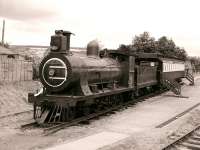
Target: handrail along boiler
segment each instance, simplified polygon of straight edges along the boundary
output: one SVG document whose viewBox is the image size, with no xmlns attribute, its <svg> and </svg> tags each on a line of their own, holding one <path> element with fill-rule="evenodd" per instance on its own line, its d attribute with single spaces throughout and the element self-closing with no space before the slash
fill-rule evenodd
<svg viewBox="0 0 200 150">
<path fill-rule="evenodd" d="M 50 51 L 47 56 L 45 56 L 41 62 L 39 69 L 39 74 L 40 80 L 43 85 L 42 90 L 36 94 L 29 93 L 29 102 L 33 103 L 34 109 L 34 119 L 39 123 L 66 122 L 78 117 L 101 111 L 110 107 L 118 105 L 126 101 L 133 100 L 136 96 L 145 94 L 160 89 L 166 82 L 165 81 L 175 82 L 184 77 L 184 61 L 172 59 L 166 59 L 158 54 L 148 53 L 135 53 L 134 51 L 121 49 L 115 50 L 107 50 L 99 51 L 99 46 L 97 42 L 93 41 L 88 44 L 86 54 L 81 54 L 70 51 L 70 37 L 72 33 L 68 31 L 56 30 L 55 35 L 51 36 Z"/>
</svg>

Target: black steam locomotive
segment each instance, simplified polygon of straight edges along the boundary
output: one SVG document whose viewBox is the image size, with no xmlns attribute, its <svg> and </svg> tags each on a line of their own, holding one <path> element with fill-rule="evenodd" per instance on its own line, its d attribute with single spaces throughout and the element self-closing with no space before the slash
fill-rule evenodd
<svg viewBox="0 0 200 150">
<path fill-rule="evenodd" d="M 98 43 L 94 41 L 90 42 L 87 46 L 87 50 L 86 55 L 81 55 L 70 51 L 70 40 L 71 32 L 61 30 L 57 30 L 53 36 L 51 36 L 50 51 L 48 55 L 43 59 L 40 65 L 39 72 L 40 81 L 43 85 L 43 87 L 37 94 L 29 93 L 29 102 L 33 103 L 34 109 L 34 119 L 39 123 L 66 122 L 83 115 L 97 112 L 110 107 L 115 106 L 127 101 L 132 100 L 139 95 L 143 95 L 147 92 L 152 92 L 161 88 L 164 86 L 171 87 L 176 94 L 180 94 L 180 90 L 177 85 L 180 79 L 185 77 L 185 62 L 181 60 L 169 58 L 165 58 L 158 54 L 152 53 L 135 53 L 134 51 L 121 49 L 115 50 L 104 50 L 100 52 Z"/>
</svg>

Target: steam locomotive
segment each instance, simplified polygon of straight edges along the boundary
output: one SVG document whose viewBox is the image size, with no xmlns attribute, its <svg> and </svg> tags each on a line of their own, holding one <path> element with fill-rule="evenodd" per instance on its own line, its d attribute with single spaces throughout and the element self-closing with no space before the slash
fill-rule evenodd
<svg viewBox="0 0 200 150">
<path fill-rule="evenodd" d="M 36 94 L 30 92 L 28 98 L 29 102 L 33 103 L 34 111 L 34 119 L 39 123 L 66 122 L 83 115 L 86 115 L 100 111 L 107 108 L 115 106 L 127 101 L 132 100 L 136 97 L 151 92 L 158 90 L 164 86 L 172 87 L 180 81 L 180 79 L 185 77 L 185 62 L 181 60 L 172 58 L 163 58 L 160 54 L 152 53 L 136 53 L 131 50 L 125 50 L 121 49 L 113 50 L 107 50 L 99 51 L 99 46 L 97 42 L 93 41 L 88 44 L 86 55 L 81 55 L 70 51 L 70 37 L 72 33 L 68 31 L 56 30 L 55 35 L 51 36 L 50 51 L 47 56 L 44 57 L 39 68 L 39 74 L 40 80 L 44 87 Z M 180 91 L 175 87 L 176 94 L 180 94 Z"/>
</svg>

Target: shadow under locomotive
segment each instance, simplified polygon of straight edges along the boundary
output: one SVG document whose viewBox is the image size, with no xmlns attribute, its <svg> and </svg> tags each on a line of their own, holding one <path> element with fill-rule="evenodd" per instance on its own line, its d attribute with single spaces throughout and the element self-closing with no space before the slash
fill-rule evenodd
<svg viewBox="0 0 200 150">
<path fill-rule="evenodd" d="M 180 79 L 185 77 L 185 63 L 184 61 L 172 58 L 165 58 L 158 54 L 154 53 L 136 53 L 132 50 L 125 50 L 121 49 L 115 50 L 107 50 L 99 51 L 99 46 L 97 42 L 93 41 L 87 45 L 87 55 L 82 55 L 70 52 L 70 38 L 71 32 L 61 30 L 57 30 L 51 38 L 51 45 L 49 54 L 43 59 L 40 65 L 39 72 L 40 80 L 44 87 L 36 94 L 30 93 L 28 98 L 29 102 L 33 103 L 34 109 L 34 118 L 39 124 L 48 123 L 67 122 L 79 117 L 99 112 L 135 99 L 136 97 L 157 91 L 164 87 L 166 88 L 173 89 L 174 93 L 180 95 L 181 93 L 179 85 Z"/>
</svg>

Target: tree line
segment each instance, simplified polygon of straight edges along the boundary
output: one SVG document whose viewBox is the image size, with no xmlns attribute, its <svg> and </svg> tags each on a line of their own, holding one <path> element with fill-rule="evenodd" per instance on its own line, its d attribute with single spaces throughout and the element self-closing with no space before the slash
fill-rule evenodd
<svg viewBox="0 0 200 150">
<path fill-rule="evenodd" d="M 157 41 L 154 37 L 150 36 L 149 32 L 143 32 L 142 34 L 138 35 L 136 35 L 133 39 L 131 44 L 129 45 L 123 45 L 125 44 L 120 45 L 120 49 L 130 49 L 136 52 L 154 53 L 159 53 L 163 55 L 165 57 L 173 57 L 181 59 L 186 60 L 188 56 L 187 53 L 183 47 L 181 47 L 177 46 L 173 40 L 168 38 L 165 36 L 160 37 Z"/>
<path fill-rule="evenodd" d="M 143 32 L 143 33 L 134 37 L 131 44 L 127 45 L 121 44 L 119 47 L 119 49 L 126 50 L 131 50 L 136 52 L 136 53 L 140 52 L 151 53 L 158 53 L 164 56 L 165 57 L 171 57 L 190 61 L 193 67 L 196 71 L 200 71 L 200 57 L 194 57 L 188 56 L 188 55 L 185 49 L 182 47 L 177 46 L 173 40 L 165 36 L 163 36 L 157 39 L 157 40 L 152 36 L 151 36 L 149 32 Z"/>
</svg>

